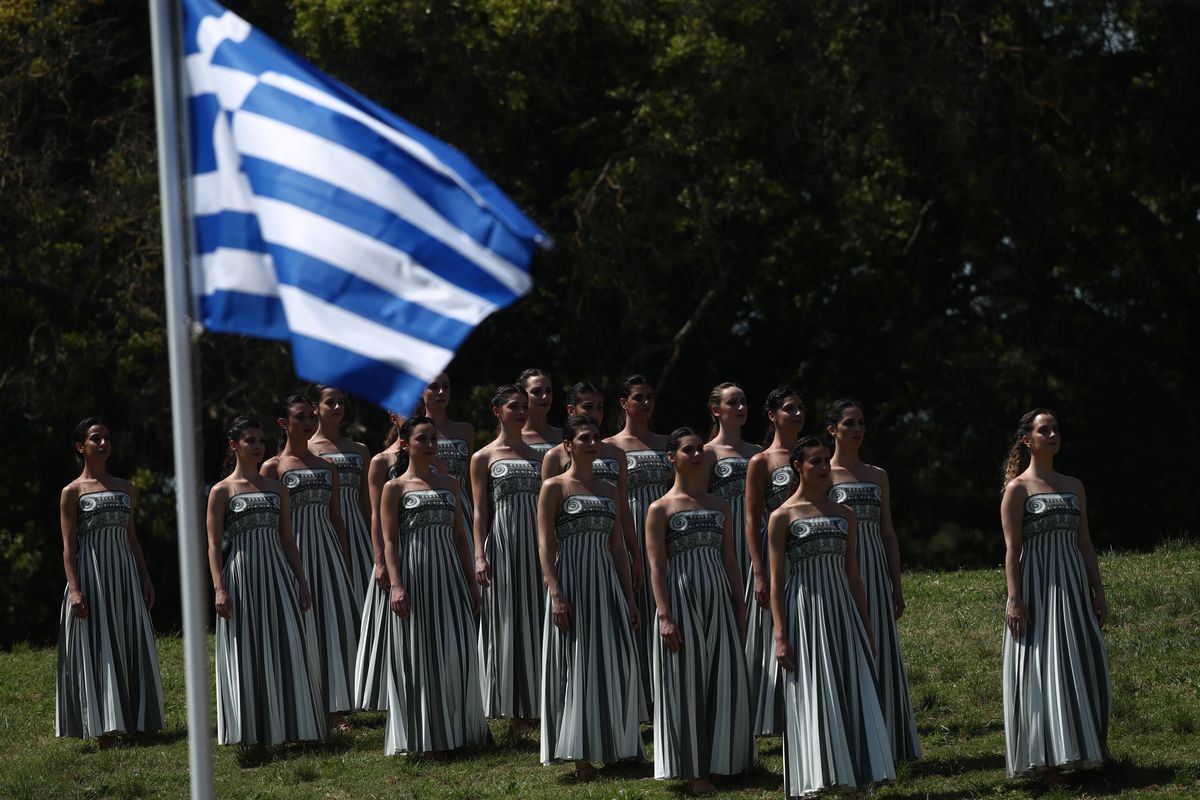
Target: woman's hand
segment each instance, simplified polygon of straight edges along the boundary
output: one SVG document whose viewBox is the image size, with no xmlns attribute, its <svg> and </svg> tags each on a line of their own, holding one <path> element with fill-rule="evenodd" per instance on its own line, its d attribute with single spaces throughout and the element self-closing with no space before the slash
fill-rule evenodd
<svg viewBox="0 0 1200 800">
<path fill-rule="evenodd" d="M 568 632 L 570 628 L 572 610 L 569 601 L 560 593 L 551 597 L 551 606 L 553 622 L 558 629 L 564 633 Z"/>
<path fill-rule="evenodd" d="M 760 608 L 770 609 L 770 580 L 767 574 L 754 571 L 754 594 Z"/>
<path fill-rule="evenodd" d="M 71 591 L 69 595 L 69 605 L 72 615 L 80 619 L 85 619 L 89 616 L 85 597 L 81 591 Z"/>
<path fill-rule="evenodd" d="M 906 605 L 902 590 L 898 586 L 893 589 L 893 599 L 894 619 L 898 621 L 903 615 Z"/>
<path fill-rule="evenodd" d="M 231 618 L 232 607 L 226 589 L 218 589 L 215 593 L 215 600 L 214 605 L 216 614 L 220 617 L 227 620 Z"/>
<path fill-rule="evenodd" d="M 678 652 L 682 644 L 682 637 L 675 622 L 672 618 L 660 616 L 659 621 L 659 632 L 664 641 L 665 646 L 672 652 Z"/>
<path fill-rule="evenodd" d="M 486 557 L 481 553 L 476 555 L 475 561 L 476 567 L 475 577 L 478 584 L 483 587 L 490 587 L 490 576 L 491 572 L 490 565 Z"/>
<path fill-rule="evenodd" d="M 152 610 L 155 603 L 156 597 L 155 591 L 152 583 L 149 577 L 143 577 L 141 583 L 141 589 L 147 610 Z"/>
<path fill-rule="evenodd" d="M 307 583 L 306 579 L 302 577 L 299 583 L 298 590 L 298 599 L 300 608 L 303 613 L 311 609 L 312 604 L 310 587 Z"/>
<path fill-rule="evenodd" d="M 407 592 L 404 587 L 397 584 L 391 587 L 390 603 L 393 613 L 402 618 L 406 618 L 409 613 L 409 597 Z"/>
<path fill-rule="evenodd" d="M 388 591 L 390 582 L 385 562 L 382 558 L 375 560 L 374 571 L 374 579 L 378 587 L 384 591 Z"/>
<path fill-rule="evenodd" d="M 1025 606 L 1020 600 L 1014 599 L 1010 599 L 1007 609 L 1006 616 L 1006 623 L 1012 637 L 1015 640 L 1019 639 L 1023 634 L 1030 620 L 1029 612 Z"/>
<path fill-rule="evenodd" d="M 775 653 L 777 661 L 782 668 L 787 671 L 795 671 L 795 665 L 793 652 L 790 643 L 783 637 L 776 636 L 776 644 Z"/>
<path fill-rule="evenodd" d="M 1104 628 L 1106 624 L 1108 615 L 1108 608 L 1105 596 L 1102 591 L 1094 595 L 1092 603 L 1093 609 L 1098 621 L 1099 627 Z"/>
</svg>

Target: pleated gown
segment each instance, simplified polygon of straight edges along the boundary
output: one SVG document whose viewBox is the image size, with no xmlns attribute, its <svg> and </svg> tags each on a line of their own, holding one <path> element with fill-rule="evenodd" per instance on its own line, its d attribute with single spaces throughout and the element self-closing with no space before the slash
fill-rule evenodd
<svg viewBox="0 0 1200 800">
<path fill-rule="evenodd" d="M 382 711 L 387 710 L 387 664 L 390 657 L 390 646 L 388 640 L 390 628 L 390 591 L 380 588 L 374 579 L 373 563 L 365 589 L 365 598 L 362 606 L 357 650 L 355 662 L 353 703 L 356 709 Z M 400 473 L 394 460 L 387 473 L 388 480 L 396 478 Z"/>
<path fill-rule="evenodd" d="M 783 672 L 785 727 L 783 739 L 783 762 L 785 797 L 800 797 L 836 787 L 841 790 L 859 789 L 895 778 L 891 747 L 876 690 L 873 660 L 865 628 L 846 579 L 845 562 L 848 527 L 846 518 L 822 516 L 791 521 L 786 548 L 790 568 L 784 594 L 788 617 L 785 628 L 794 656 L 796 670 Z"/>
<path fill-rule="evenodd" d="M 465 529 L 469 532 L 473 530 L 474 509 L 470 486 L 469 467 L 470 457 L 468 443 L 462 439 L 444 438 L 438 437 L 438 456 L 446 463 L 452 476 L 458 480 L 463 500 L 462 511 L 464 518 Z"/>
<path fill-rule="evenodd" d="M 1105 644 L 1092 605 L 1086 569 L 1077 544 L 1080 510 L 1078 496 L 1068 493 L 1042 493 L 1027 497 L 1022 525 L 1021 595 L 1030 616 L 1025 632 L 1015 641 L 1005 630 L 1003 649 L 1003 702 L 1007 776 L 1026 774 L 1049 768 L 1097 768 L 1108 758 L 1107 735 L 1111 703 L 1111 685 Z"/>
<path fill-rule="evenodd" d="M 549 599 L 543 626 L 543 680 L 541 696 L 541 760 L 544 765 L 561 759 L 608 763 L 644 755 L 639 729 L 636 647 L 629 623 L 628 610 L 609 547 L 609 537 L 616 520 L 616 503 L 612 498 L 589 495 L 575 495 L 565 498 L 556 520 L 557 555 L 556 570 L 561 590 L 572 608 L 571 625 L 565 634 L 554 625 Z"/>
<path fill-rule="evenodd" d="M 87 603 L 88 617 L 80 620 L 71 613 L 69 589 L 65 589 L 60 614 L 56 687 L 56 736 L 90 738 L 113 733 L 128 734 L 161 730 L 164 716 L 160 673 L 153 628 L 142 594 L 140 576 L 128 542 L 128 523 L 132 505 L 128 493 L 105 490 L 82 494 L 78 499 L 76 533 L 78 542 L 76 567 L 80 589 Z"/>
<path fill-rule="evenodd" d="M 401 581 L 409 594 L 410 610 L 407 618 L 388 613 L 390 657 L 387 662 L 388 715 L 384 753 L 443 751 L 487 743 L 489 733 L 483 710 L 474 616 L 453 535 L 456 500 L 453 492 L 438 490 L 407 491 L 401 498 L 399 532 L 384 532 L 399 537 Z"/>
<path fill-rule="evenodd" d="M 745 537 L 745 497 L 746 481 L 749 459 L 737 456 L 718 459 L 713 467 L 713 472 L 708 489 L 709 493 L 724 499 L 730 504 L 732 518 L 731 522 L 735 554 L 741 576 L 752 578 L 751 561 Z M 746 583 L 744 579 L 743 589 Z"/>
<path fill-rule="evenodd" d="M 215 654 L 217 709 L 218 744 L 273 745 L 284 741 L 322 740 L 327 734 L 326 715 L 320 691 L 315 648 L 311 646 L 316 636 L 311 613 L 301 613 L 296 580 L 279 542 L 280 497 L 272 492 L 245 492 L 230 498 L 225 512 L 225 533 L 232 546 L 221 573 L 231 605 L 231 618 L 216 617 Z"/>
<path fill-rule="evenodd" d="M 541 570 L 538 562 L 536 505 L 540 486 L 540 463 L 524 459 L 501 459 L 489 465 L 490 529 L 485 541 L 485 554 L 491 566 L 491 585 L 482 589 L 482 609 L 479 633 L 479 651 L 483 669 L 484 714 L 491 718 L 536 718 L 539 712 L 541 676 L 541 630 L 544 594 Z"/>
<path fill-rule="evenodd" d="M 893 758 L 895 762 L 920 759 L 922 753 L 901 651 L 892 599 L 893 588 L 880 528 L 882 505 L 882 488 L 874 482 L 847 482 L 832 487 L 828 495 L 835 502 L 847 505 L 855 511 L 858 523 L 857 552 L 859 572 L 864 587 L 876 651 L 875 667 L 882 710 L 892 747 Z"/>
<path fill-rule="evenodd" d="M 665 645 L 656 621 L 650 625 L 655 637 L 653 656 L 654 752 L 655 778 L 700 778 L 715 774 L 728 775 L 742 772 L 752 765 L 754 756 L 747 675 L 740 635 L 722 556 L 724 513 L 712 509 L 695 509 L 676 512 L 669 517 L 667 527 L 668 582 L 672 612 L 683 642 L 678 652 L 671 652 Z"/>
<path fill-rule="evenodd" d="M 330 514 L 333 481 L 328 469 L 298 468 L 283 473 L 282 480 L 290 495 L 292 527 L 312 596 L 312 614 L 316 636 L 314 643 L 324 710 L 330 713 L 353 710 L 354 668 L 358 636 L 359 608 L 354 605 L 349 575 Z"/>
<path fill-rule="evenodd" d="M 643 450 L 626 452 L 628 504 L 634 521 L 636 536 L 647 575 L 641 587 L 635 594 L 639 609 L 639 615 L 643 623 L 635 637 L 637 641 L 641 713 L 644 720 L 648 718 L 648 709 L 652 702 L 652 674 L 653 648 L 658 637 L 656 617 L 656 605 L 650 581 L 645 539 L 645 521 L 649 506 L 667 492 L 674 483 L 674 470 L 664 451 Z"/>
<path fill-rule="evenodd" d="M 759 606 L 754 591 L 754 578 L 752 570 L 747 572 L 745 599 L 747 611 L 747 632 L 745 651 L 751 693 L 754 704 L 753 728 L 756 736 L 781 735 L 784 730 L 782 671 L 776 659 L 773 622 L 770 606 Z M 797 478 L 790 465 L 783 465 L 771 471 L 764 501 L 765 508 L 760 531 L 760 546 L 765 570 L 770 574 L 770 561 L 767 531 L 769 516 L 796 490 Z"/>
<path fill-rule="evenodd" d="M 321 455 L 338 471 L 340 510 L 347 530 L 351 559 L 351 592 L 356 608 L 361 609 L 364 603 L 367 585 L 373 578 L 374 562 L 368 521 L 362 514 L 360 495 L 364 472 L 364 465 L 360 454 L 353 452 L 336 452 Z"/>
</svg>

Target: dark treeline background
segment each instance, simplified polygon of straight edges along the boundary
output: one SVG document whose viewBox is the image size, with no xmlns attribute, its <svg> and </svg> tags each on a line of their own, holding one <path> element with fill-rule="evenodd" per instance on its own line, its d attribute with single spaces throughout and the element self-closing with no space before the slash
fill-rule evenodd
<svg viewBox="0 0 1200 800">
<path fill-rule="evenodd" d="M 557 249 L 534 262 L 534 293 L 481 326 L 453 364 L 454 414 L 490 431 L 486 400 L 494 386 L 533 364 L 551 370 L 559 387 L 586 377 L 610 387 L 627 371 L 643 371 L 659 386 L 657 429 L 707 424 L 704 397 L 719 380 L 740 380 L 756 410 L 771 387 L 786 382 L 804 391 L 812 429 L 836 396 L 861 397 L 870 420 L 866 457 L 888 468 L 906 566 L 999 564 L 1000 465 L 1021 412 L 1037 404 L 1059 409 L 1067 440 L 1060 467 L 1085 479 L 1099 546 L 1136 548 L 1191 531 L 1196 480 L 1198 245 L 1200 241 L 1200 7 L 1190 3 L 1052 2 L 797 3 L 646 0 L 371 0 L 243 0 L 230 8 L 353 86 L 466 152 L 557 240 Z M 53 639 L 63 583 L 57 509 L 59 488 L 76 475 L 69 435 L 78 419 L 98 411 L 116 428 L 115 473 L 132 476 L 140 490 L 139 529 L 159 591 L 158 627 L 177 626 L 178 604 L 171 447 L 147 15 L 142 0 L 23 0 L 0 5 L 0 255 L 4 300 L 0 395 L 17 417 L 0 470 L 0 641 Z M 205 480 L 217 478 L 224 420 L 246 410 L 273 420 L 276 402 L 296 385 L 286 347 L 207 334 L 199 339 Z M 359 403 L 353 414 L 356 434 L 378 450 L 386 425 L 380 410 Z M 746 436 L 762 434 L 757 412 Z"/>
</svg>

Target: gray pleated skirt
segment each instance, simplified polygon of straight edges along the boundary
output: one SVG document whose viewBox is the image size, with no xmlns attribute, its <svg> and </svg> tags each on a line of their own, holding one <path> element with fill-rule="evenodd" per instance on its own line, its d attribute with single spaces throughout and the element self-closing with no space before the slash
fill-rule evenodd
<svg viewBox="0 0 1200 800">
<path fill-rule="evenodd" d="M 784 728 L 783 673 L 776 660 L 773 620 L 769 606 L 760 606 L 755 595 L 753 569 L 746 571 L 745 602 L 747 617 L 747 632 L 744 651 L 752 703 L 752 728 L 756 736 L 769 736 L 782 735 Z M 769 573 L 770 558 L 765 535 L 766 525 L 765 520 L 762 527 L 761 551 L 764 567 Z"/>
<path fill-rule="evenodd" d="M 373 569 L 366 588 L 366 595 L 360 622 L 360 632 L 355 664 L 354 706 L 357 710 L 387 710 L 387 696 L 386 673 L 390 649 L 389 638 L 391 613 L 389 590 L 381 589 L 374 579 Z"/>
</svg>

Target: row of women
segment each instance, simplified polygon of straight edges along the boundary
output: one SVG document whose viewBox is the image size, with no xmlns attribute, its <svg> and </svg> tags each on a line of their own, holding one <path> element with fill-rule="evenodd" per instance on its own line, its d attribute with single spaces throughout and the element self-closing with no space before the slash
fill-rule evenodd
<svg viewBox="0 0 1200 800">
<path fill-rule="evenodd" d="M 493 396 L 496 438 L 474 453 L 472 426 L 447 418 L 450 384 L 443 373 L 427 386 L 416 416 L 397 417 L 384 451 L 374 456 L 340 432 L 346 398 L 334 387 L 317 387 L 317 403 L 295 395 L 283 405 L 280 453 L 266 461 L 263 425 L 241 417 L 228 430 L 227 476 L 208 493 L 209 558 L 215 594 L 218 741 L 260 745 L 322 738 L 352 710 L 387 710 L 385 753 L 440 753 L 488 743 L 487 718 L 511 718 L 518 733 L 539 726 L 542 762 L 573 761 L 580 778 L 594 775 L 594 764 L 644 758 L 640 724 L 653 723 L 655 776 L 684 779 L 693 792 L 711 792 L 713 776 L 740 774 L 754 763 L 754 736 L 782 735 L 785 791 L 790 798 L 832 788 L 863 787 L 895 778 L 895 763 L 922 755 L 896 630 L 905 606 L 887 473 L 859 459 L 866 424 L 858 403 L 839 400 L 826 417 L 829 439 L 803 435 L 805 408 L 798 391 L 779 387 L 765 400 L 768 434 L 761 449 L 741 439 L 749 405 L 739 385 L 723 382 L 707 398 L 714 425 L 708 439 L 685 427 L 665 436 L 650 431 L 655 396 L 648 380 L 635 375 L 619 384 L 620 432 L 603 440 L 604 396 L 590 383 L 570 387 L 562 429 L 546 422 L 553 401 L 549 375 L 532 369 Z M 1061 437 L 1053 413 L 1040 409 L 1022 417 L 1010 451 L 1001 506 L 1009 594 L 1003 676 L 1008 775 L 1098 766 L 1105 760 L 1110 678 L 1100 629 L 1107 612 L 1081 484 L 1052 468 Z M 149 610 L 155 599 L 133 528 L 133 489 L 104 470 L 110 447 L 108 427 L 89 418 L 75 435 L 84 472 L 62 492 L 66 582 L 60 627 L 57 733 L 113 741 L 113 734 L 154 730 L 162 726 L 162 697 Z"/>
</svg>

